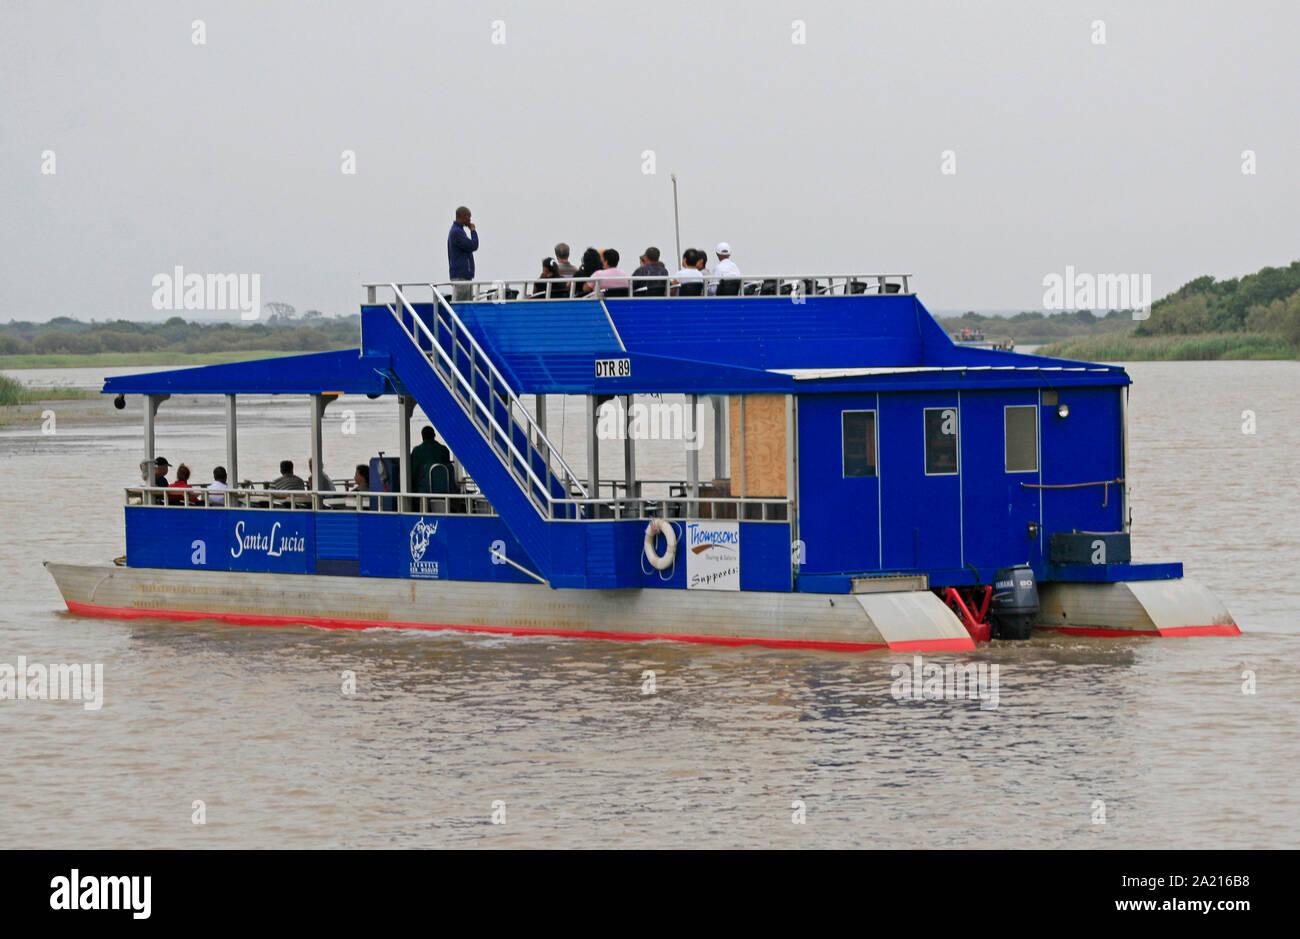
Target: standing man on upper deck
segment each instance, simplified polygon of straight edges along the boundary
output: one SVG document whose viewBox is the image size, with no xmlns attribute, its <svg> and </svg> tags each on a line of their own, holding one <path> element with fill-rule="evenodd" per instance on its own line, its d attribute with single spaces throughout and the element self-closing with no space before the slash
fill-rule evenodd
<svg viewBox="0 0 1300 939">
<path fill-rule="evenodd" d="M 474 254 L 479 248 L 479 239 L 469 209 L 463 206 L 456 208 L 455 219 L 450 230 L 447 244 L 449 268 L 449 279 L 453 281 L 473 281 L 475 274 L 475 263 Z M 453 299 L 457 301 L 472 300 L 472 287 L 456 285 L 453 292 Z"/>
</svg>

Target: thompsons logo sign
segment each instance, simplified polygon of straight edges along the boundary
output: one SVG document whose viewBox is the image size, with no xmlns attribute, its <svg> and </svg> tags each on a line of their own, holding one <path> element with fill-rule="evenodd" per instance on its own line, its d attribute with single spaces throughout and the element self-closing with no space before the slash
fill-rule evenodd
<svg viewBox="0 0 1300 939">
<path fill-rule="evenodd" d="M 683 547 L 686 552 L 688 589 L 739 590 L 740 550 L 740 528 L 738 522 L 717 522 L 693 521 L 687 523 L 685 541 Z"/>
</svg>

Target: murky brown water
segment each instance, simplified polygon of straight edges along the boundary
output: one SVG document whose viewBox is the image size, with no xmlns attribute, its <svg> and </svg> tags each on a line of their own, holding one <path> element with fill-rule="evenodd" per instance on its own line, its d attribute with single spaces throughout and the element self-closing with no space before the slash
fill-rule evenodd
<svg viewBox="0 0 1300 939">
<path fill-rule="evenodd" d="M 1131 365 L 1135 556 L 1179 560 L 1227 602 L 1246 634 L 1235 639 L 1123 640 L 1050 637 L 983 648 L 972 658 L 1001 665 L 999 708 L 981 711 L 977 702 L 895 702 L 889 667 L 911 657 L 370 631 L 363 633 L 86 619 L 67 614 L 41 560 L 100 562 L 122 552 L 120 493 L 140 455 L 138 405 L 87 424 L 66 419 L 48 436 L 37 425 L 0 429 L 0 571 L 0 661 L 103 662 L 106 700 L 98 713 L 64 702 L 0 701 L 0 833 L 9 847 L 473 846 L 1294 847 L 1300 827 L 1300 581 L 1300 363 L 1162 363 Z M 283 455 L 306 461 L 307 405 L 299 400 L 241 405 L 241 475 L 269 475 Z M 199 479 L 224 458 L 220 402 L 170 402 L 160 416 L 159 452 L 191 462 Z M 345 399 L 329 411 L 356 410 L 357 436 L 326 440 L 327 465 L 337 476 L 378 448 L 396 451 L 393 407 Z M 103 369 L 27 373 L 26 380 L 94 384 Z M 647 455 L 637 459 L 642 473 L 680 476 L 683 471 Z M 1240 693 L 1244 669 L 1256 671 L 1258 695 Z M 342 671 L 356 671 L 357 694 L 341 694 Z M 190 823 L 195 799 L 207 803 L 207 825 Z M 641 694 L 643 671 L 656 671 L 657 694 Z M 792 801 L 806 803 L 806 825 L 791 824 Z M 1244 410 L 1255 411 L 1256 434 L 1241 433 Z M 496 800 L 505 802 L 506 825 L 490 823 Z M 1106 824 L 1093 824 L 1096 799 L 1105 801 Z"/>
</svg>

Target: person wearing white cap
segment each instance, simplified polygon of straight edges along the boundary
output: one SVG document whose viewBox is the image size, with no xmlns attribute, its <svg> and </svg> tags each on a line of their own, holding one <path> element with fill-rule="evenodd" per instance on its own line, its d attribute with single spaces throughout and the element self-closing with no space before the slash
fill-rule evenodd
<svg viewBox="0 0 1300 939">
<path fill-rule="evenodd" d="M 739 280 L 741 273 L 738 267 L 731 258 L 731 250 L 729 244 L 725 242 L 719 242 L 714 250 L 719 261 L 714 270 L 714 278 L 710 280 L 707 292 L 711 295 L 716 295 L 722 278 L 736 279 L 737 293 L 739 286 Z"/>
</svg>

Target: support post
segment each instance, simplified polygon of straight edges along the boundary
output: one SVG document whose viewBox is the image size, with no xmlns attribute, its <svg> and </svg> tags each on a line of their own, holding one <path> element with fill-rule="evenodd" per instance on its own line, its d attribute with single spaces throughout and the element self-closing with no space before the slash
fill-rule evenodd
<svg viewBox="0 0 1300 939">
<path fill-rule="evenodd" d="M 739 496 L 743 498 L 747 495 L 745 478 L 746 470 L 746 403 L 747 395 L 741 394 L 739 398 L 739 455 L 740 465 L 738 469 Z M 738 517 L 743 517 L 743 512 L 738 512 Z M 733 497 L 736 493 L 733 487 Z"/>
<path fill-rule="evenodd" d="M 688 495 L 693 499 L 699 499 L 699 451 L 702 443 L 699 436 L 698 395 L 692 394 L 687 396 L 687 473 Z M 689 508 L 692 513 L 698 510 L 698 503 L 691 503 Z"/>
<path fill-rule="evenodd" d="M 149 394 L 144 397 L 144 442 L 145 460 L 142 466 L 142 480 L 147 485 L 153 485 L 153 464 L 156 456 L 155 447 L 155 422 L 158 409 L 162 402 L 169 398 L 170 394 Z"/>
<path fill-rule="evenodd" d="M 321 490 L 320 481 L 324 472 L 322 460 L 322 418 L 326 403 L 325 396 L 314 393 L 311 397 L 311 464 L 312 486 L 313 490 Z"/>
<path fill-rule="evenodd" d="M 235 488 L 239 487 L 237 434 L 237 413 L 236 394 L 226 394 L 226 464 L 228 485 Z"/>
<path fill-rule="evenodd" d="M 714 479 L 727 478 L 727 453 L 728 443 L 727 424 L 728 416 L 725 396 L 710 396 L 714 410 L 713 432 L 714 456 Z"/>
<path fill-rule="evenodd" d="M 414 408 L 414 400 L 407 395 L 398 395 L 399 420 L 398 425 L 400 462 L 399 473 L 401 492 L 412 492 L 411 463 L 410 421 Z"/>
<path fill-rule="evenodd" d="M 629 394 L 624 397 L 625 406 L 624 425 L 624 471 L 626 487 L 625 496 L 625 508 L 633 517 L 641 515 L 635 500 L 639 497 L 639 486 L 636 479 L 635 456 L 635 445 L 632 433 L 632 418 L 633 396 Z"/>
<path fill-rule="evenodd" d="M 589 497 L 594 499 L 599 498 L 599 450 L 597 434 L 597 416 L 596 395 L 586 395 L 586 404 L 587 460 L 588 464 L 588 491 Z M 592 507 L 592 516 L 594 517 L 596 507 Z"/>
</svg>

